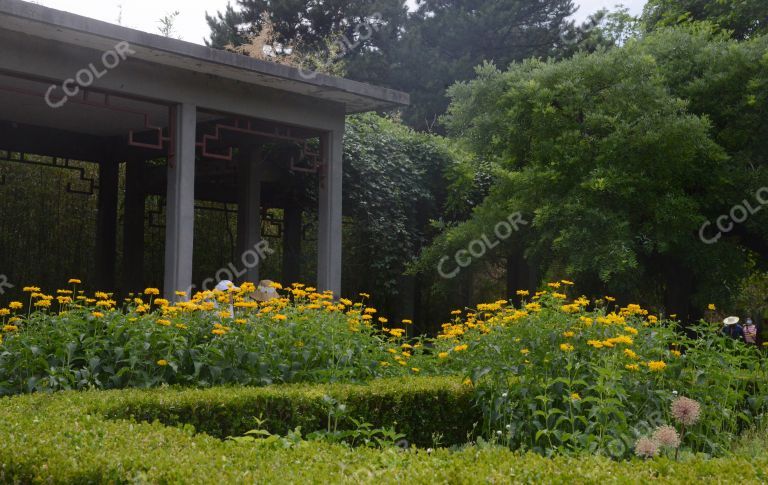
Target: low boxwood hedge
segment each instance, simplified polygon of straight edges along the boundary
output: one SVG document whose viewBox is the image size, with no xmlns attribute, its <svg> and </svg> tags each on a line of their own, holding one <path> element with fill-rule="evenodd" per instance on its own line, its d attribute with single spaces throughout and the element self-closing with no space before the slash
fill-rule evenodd
<svg viewBox="0 0 768 485">
<path fill-rule="evenodd" d="M 304 433 L 327 429 L 329 413 L 336 403 L 345 405 L 345 416 L 368 421 L 375 428 L 394 427 L 397 431 L 406 435 L 408 441 L 419 446 L 432 446 L 437 438 L 441 444 L 461 444 L 470 440 L 476 425 L 482 420 L 482 414 L 474 403 L 473 389 L 454 377 L 438 377 L 424 378 L 410 377 L 374 380 L 365 385 L 343 384 L 302 384 L 265 387 L 221 387 L 206 389 L 166 389 L 109 391 L 59 394 L 56 399 L 111 419 L 130 419 L 147 422 L 158 421 L 166 425 L 192 425 L 195 430 L 220 438 L 240 435 L 256 426 L 257 419 L 267 420 L 263 426 L 270 432 L 283 435 L 299 425 Z M 342 418 L 339 426 L 349 428 L 351 422 Z"/>
<path fill-rule="evenodd" d="M 300 442 L 287 449 L 282 441 L 233 442 L 217 438 L 249 429 L 251 416 L 262 414 L 274 431 L 300 425 L 307 431 L 326 427 L 326 395 L 346 404 L 351 416 L 359 415 L 378 425 L 394 425 L 410 436 L 430 441 L 433 432 L 463 442 L 477 417 L 471 402 L 471 389 L 452 378 L 379 380 L 366 385 L 304 385 L 257 388 L 170 389 L 78 392 L 31 395 L 0 399 L 0 444 L 0 481 L 14 483 L 230 483 L 253 482 L 282 483 L 391 483 L 562 482 L 595 483 L 612 482 L 633 483 L 656 479 L 681 483 L 695 481 L 754 483 L 767 481 L 768 455 L 759 449 L 748 455 L 720 459 L 688 458 L 681 464 L 666 460 L 619 462 L 596 456 L 545 458 L 537 455 L 514 453 L 502 448 L 470 446 L 459 451 L 414 449 L 409 450 L 354 448 L 322 442 Z M 190 427 L 168 425 L 190 424 L 203 433 L 191 431 Z"/>
</svg>

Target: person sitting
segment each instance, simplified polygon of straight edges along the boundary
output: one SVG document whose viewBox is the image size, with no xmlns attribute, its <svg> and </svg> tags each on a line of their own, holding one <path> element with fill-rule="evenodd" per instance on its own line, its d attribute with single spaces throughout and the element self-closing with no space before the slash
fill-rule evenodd
<svg viewBox="0 0 768 485">
<path fill-rule="evenodd" d="M 254 292 L 253 297 L 256 301 L 265 302 L 280 298 L 275 287 L 273 282 L 269 280 L 260 281 L 255 293 Z"/>
<path fill-rule="evenodd" d="M 722 332 L 726 335 L 734 339 L 740 340 L 744 341 L 744 328 L 739 324 L 740 318 L 735 316 L 731 316 L 724 319 L 723 324 Z"/>
</svg>

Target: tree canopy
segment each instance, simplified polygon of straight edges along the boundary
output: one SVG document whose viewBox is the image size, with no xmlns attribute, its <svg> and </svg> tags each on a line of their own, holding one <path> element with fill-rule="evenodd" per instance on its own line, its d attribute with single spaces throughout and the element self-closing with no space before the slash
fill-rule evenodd
<svg viewBox="0 0 768 485">
<path fill-rule="evenodd" d="M 477 80 L 457 84 L 449 91 L 453 101 L 445 120 L 450 134 L 495 167 L 495 180 L 490 192 L 468 221 L 446 232 L 424 255 L 421 268 L 434 264 L 437 254 L 450 254 L 516 209 L 531 217 L 531 228 L 515 235 L 507 249 L 521 251 L 525 260 L 541 268 L 546 276 L 578 278 L 585 290 L 638 297 L 665 306 L 672 312 L 687 312 L 687 302 L 729 297 L 728 285 L 746 274 L 750 254 L 763 249 L 765 218 L 759 213 L 714 244 L 704 244 L 698 235 L 702 224 L 728 212 L 733 205 L 754 196 L 754 189 L 767 181 L 764 171 L 765 87 L 767 61 L 765 37 L 739 43 L 702 29 L 692 31 L 666 30 L 610 51 L 578 55 L 560 62 L 528 60 L 502 72 L 489 64 L 477 70 Z M 509 257 L 507 252 L 497 251 L 497 258 Z"/>
<path fill-rule="evenodd" d="M 653 30 L 662 27 L 702 21 L 709 21 L 721 28 L 730 31 L 735 38 L 744 39 L 757 35 L 768 33 L 768 2 L 760 0 L 649 0 L 644 9 L 643 19 L 647 30 Z"/>
</svg>

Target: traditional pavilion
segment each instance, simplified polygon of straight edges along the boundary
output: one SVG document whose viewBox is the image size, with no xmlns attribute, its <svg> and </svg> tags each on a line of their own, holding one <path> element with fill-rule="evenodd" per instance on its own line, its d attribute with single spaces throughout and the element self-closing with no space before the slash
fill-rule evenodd
<svg viewBox="0 0 768 485">
<path fill-rule="evenodd" d="M 145 197 L 151 194 L 165 196 L 164 294 L 172 298 L 175 291 L 192 288 L 195 201 L 229 201 L 238 205 L 237 254 L 245 254 L 260 246 L 263 208 L 283 208 L 284 277 L 289 280 L 296 272 L 294 260 L 300 244 L 302 208 L 308 202 L 286 188 L 286 174 L 300 172 L 315 175 L 318 184 L 317 287 L 339 294 L 341 288 L 342 228 L 342 148 L 346 114 L 407 106 L 408 94 L 348 80 L 314 73 L 127 28 L 17 0 L 0 1 L 0 149 L 3 153 L 32 154 L 50 157 L 57 167 L 67 167 L 71 159 L 99 164 L 98 191 L 97 256 L 98 285 L 103 288 L 115 288 L 119 181 L 120 164 L 125 164 L 122 289 L 139 290 L 143 282 Z M 266 160 L 260 147 L 275 140 L 292 143 L 296 151 Z M 258 281 L 258 264 L 249 266 L 241 281 Z M 23 154 L 14 160 L 24 163 Z"/>
</svg>

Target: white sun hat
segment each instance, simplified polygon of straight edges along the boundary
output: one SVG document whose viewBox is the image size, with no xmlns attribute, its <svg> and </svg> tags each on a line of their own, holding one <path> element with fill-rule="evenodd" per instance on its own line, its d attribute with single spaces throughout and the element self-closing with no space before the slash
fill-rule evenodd
<svg viewBox="0 0 768 485">
<path fill-rule="evenodd" d="M 225 292 L 229 290 L 230 289 L 239 290 L 239 289 L 234 283 L 229 280 L 222 280 L 217 284 L 215 288 L 216 290 Z"/>
<path fill-rule="evenodd" d="M 736 324 L 740 321 L 739 317 L 735 316 L 732 316 L 728 317 L 723 320 L 723 324 L 726 326 L 731 326 Z"/>
</svg>

